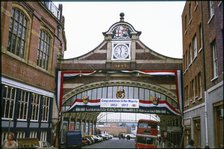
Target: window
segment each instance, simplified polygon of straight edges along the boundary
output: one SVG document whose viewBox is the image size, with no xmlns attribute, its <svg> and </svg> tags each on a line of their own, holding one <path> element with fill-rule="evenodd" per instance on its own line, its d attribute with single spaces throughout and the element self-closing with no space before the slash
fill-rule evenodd
<svg viewBox="0 0 224 149">
<path fill-rule="evenodd" d="M 193 79 L 192 82 L 192 88 L 193 86 L 192 91 L 192 97 L 193 101 L 191 102 L 195 102 L 196 93 L 195 92 L 196 88 L 194 87 L 196 87 L 195 83 L 195 79 Z"/>
<path fill-rule="evenodd" d="M 19 10 L 15 8 L 12 8 L 11 13 L 11 15 L 9 29 L 8 41 L 7 50 L 16 55 L 22 58 L 24 58 L 24 54 L 26 41 L 27 23 L 27 19 L 23 13 Z"/>
<path fill-rule="evenodd" d="M 189 60 L 188 49 L 186 52 L 186 66 L 185 66 L 187 70 L 189 64 Z"/>
<path fill-rule="evenodd" d="M 17 140 L 19 138 L 25 138 L 25 132 L 20 131 L 18 132 L 17 133 L 17 137 L 16 135 Z"/>
<path fill-rule="evenodd" d="M 189 97 L 188 91 L 189 93 L 188 88 L 188 86 L 186 86 L 184 90 L 185 95 L 183 96 L 185 97 L 184 101 L 184 105 L 187 106 L 189 105 L 189 99 L 188 95 Z"/>
<path fill-rule="evenodd" d="M 39 116 L 40 102 L 40 100 L 41 96 L 37 94 L 33 93 L 32 94 L 32 103 L 31 104 L 32 108 L 30 109 L 32 109 L 31 114 L 31 120 L 38 120 Z"/>
<path fill-rule="evenodd" d="M 18 119 L 22 119 L 26 120 L 28 116 L 28 107 L 29 97 L 30 93 L 26 91 L 22 90 L 21 89 L 19 98 L 18 103 L 18 111 L 19 111 L 18 115 Z"/>
<path fill-rule="evenodd" d="M 197 56 L 197 38 L 196 33 L 193 38 L 193 44 L 194 58 L 198 57 Z"/>
<path fill-rule="evenodd" d="M 47 141 L 47 133 L 48 132 L 44 131 L 42 133 L 41 131 L 40 137 L 40 141 Z"/>
<path fill-rule="evenodd" d="M 2 118 L 8 118 L 12 119 L 14 115 L 15 106 L 15 102 L 16 98 L 17 89 L 13 88 L 14 87 L 8 86 L 3 84 L 2 87 L 2 93 L 3 97 L 2 106 Z"/>
<path fill-rule="evenodd" d="M 42 30 L 41 29 L 39 40 L 39 44 L 37 56 L 37 65 L 42 68 L 48 70 L 49 56 L 50 48 L 50 44 L 51 40 L 50 36 L 46 31 Z"/>
<path fill-rule="evenodd" d="M 191 44 L 189 46 L 190 58 L 189 64 L 191 64 L 193 59 L 193 54 Z"/>
<path fill-rule="evenodd" d="M 209 11 L 209 19 L 211 19 L 213 17 L 214 13 L 214 1 L 208 1 Z"/>
<path fill-rule="evenodd" d="M 190 89 L 189 87 L 190 92 L 189 97 L 190 95 L 190 100 L 192 103 L 193 99 L 192 101 L 193 97 L 193 81 L 194 80 L 190 81 Z"/>
<path fill-rule="evenodd" d="M 42 111 L 42 121 L 48 121 L 49 115 L 49 110 L 50 102 L 50 98 L 45 96 L 43 96 L 43 100 Z"/>
<path fill-rule="evenodd" d="M 196 75 L 195 79 L 194 83 L 195 81 L 194 86 L 195 84 L 195 99 L 199 98 L 198 97 L 199 88 L 198 85 L 198 75 Z"/>
<path fill-rule="evenodd" d="M 214 40 L 211 45 L 212 51 L 212 56 L 213 70 L 213 78 L 216 78 L 218 75 L 218 64 L 217 55 L 216 44 Z"/>
<path fill-rule="evenodd" d="M 31 131 L 29 137 L 30 138 L 37 138 L 37 132 L 33 131 Z"/>
<path fill-rule="evenodd" d="M 194 10 L 196 10 L 196 8 L 198 5 L 198 1 L 195 0 L 194 3 L 194 7 L 195 5 Z"/>
<path fill-rule="evenodd" d="M 199 52 L 203 47 L 203 38 L 202 25 L 200 23 L 199 27 L 200 39 L 200 47 Z"/>
<path fill-rule="evenodd" d="M 1 139 L 2 143 L 7 140 L 8 132 L 1 132 Z"/>
<path fill-rule="evenodd" d="M 199 90 L 198 92 L 199 100 L 202 96 L 202 86 L 201 73 L 199 71 L 198 78 L 198 84 Z"/>
</svg>

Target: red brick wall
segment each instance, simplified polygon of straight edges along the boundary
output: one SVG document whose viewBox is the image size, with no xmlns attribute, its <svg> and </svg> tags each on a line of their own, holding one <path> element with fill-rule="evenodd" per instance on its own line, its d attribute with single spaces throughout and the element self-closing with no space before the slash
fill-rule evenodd
<svg viewBox="0 0 224 149">
<path fill-rule="evenodd" d="M 50 91 L 55 92 L 55 70 L 57 62 L 57 55 L 59 49 L 64 50 L 65 39 L 64 40 L 61 32 L 57 37 L 57 26 L 61 24 L 38 2 L 14 2 L 1 2 L 1 6 L 2 10 L 1 15 L 2 44 L 2 74 L 4 77 L 8 77 L 22 82 L 34 86 Z M 29 15 L 31 19 L 29 21 L 30 27 L 28 39 L 26 41 L 27 45 L 28 44 L 25 59 L 22 59 L 7 51 L 8 34 L 9 28 L 9 24 L 12 6 L 13 3 L 17 4 L 22 7 L 22 10 L 26 11 Z M 51 52 L 49 61 L 51 62 L 49 66 L 49 70 L 44 70 L 40 68 L 36 65 L 37 59 L 37 52 L 38 48 L 39 36 L 41 26 L 46 28 L 50 31 L 53 38 Z M 28 42 L 29 40 L 29 45 Z"/>
</svg>

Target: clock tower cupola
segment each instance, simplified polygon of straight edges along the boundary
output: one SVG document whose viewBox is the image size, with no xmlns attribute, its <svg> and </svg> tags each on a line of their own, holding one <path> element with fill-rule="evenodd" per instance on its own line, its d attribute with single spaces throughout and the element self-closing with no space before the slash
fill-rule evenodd
<svg viewBox="0 0 224 149">
<path fill-rule="evenodd" d="M 133 51 L 134 52 L 135 52 L 132 47 L 135 45 L 134 41 L 138 38 L 141 33 L 141 32 L 135 30 L 132 25 L 127 22 L 124 21 L 124 12 L 120 13 L 120 21 L 115 23 L 111 26 L 107 32 L 103 32 L 104 37 L 105 35 L 105 40 L 109 40 L 108 41 L 110 44 L 108 54 L 109 54 L 108 59 L 112 60 L 113 61 L 129 61 L 135 59 Z"/>
</svg>

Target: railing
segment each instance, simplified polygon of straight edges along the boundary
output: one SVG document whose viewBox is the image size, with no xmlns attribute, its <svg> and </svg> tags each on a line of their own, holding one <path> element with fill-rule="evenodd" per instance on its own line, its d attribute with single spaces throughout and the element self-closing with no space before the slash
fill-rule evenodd
<svg viewBox="0 0 224 149">
<path fill-rule="evenodd" d="M 42 5 L 43 3 L 44 5 L 47 9 L 51 11 L 52 14 L 60 20 L 60 16 L 61 12 L 55 5 L 52 1 L 41 1 Z"/>
</svg>

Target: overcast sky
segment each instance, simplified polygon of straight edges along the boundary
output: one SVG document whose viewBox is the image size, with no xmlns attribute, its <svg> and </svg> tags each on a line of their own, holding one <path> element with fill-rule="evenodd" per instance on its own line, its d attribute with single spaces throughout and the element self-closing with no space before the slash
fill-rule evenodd
<svg viewBox="0 0 224 149">
<path fill-rule="evenodd" d="M 58 7 L 58 4 L 63 4 L 63 13 L 62 13 L 65 18 L 65 30 L 67 42 L 67 50 L 64 57 L 66 59 L 80 56 L 92 50 L 98 46 L 104 39 L 102 32 L 108 31 L 109 27 L 120 20 L 120 13 L 122 12 L 125 14 L 124 21 L 130 23 L 137 31 L 141 31 L 142 33 L 139 38 L 146 46 L 155 51 L 166 56 L 177 58 L 182 58 L 182 34 L 181 15 L 184 7 L 185 1 L 177 1 L 167 2 L 163 1 L 135 2 L 71 2 L 60 2 L 58 1 L 53 3 Z"/>
</svg>

